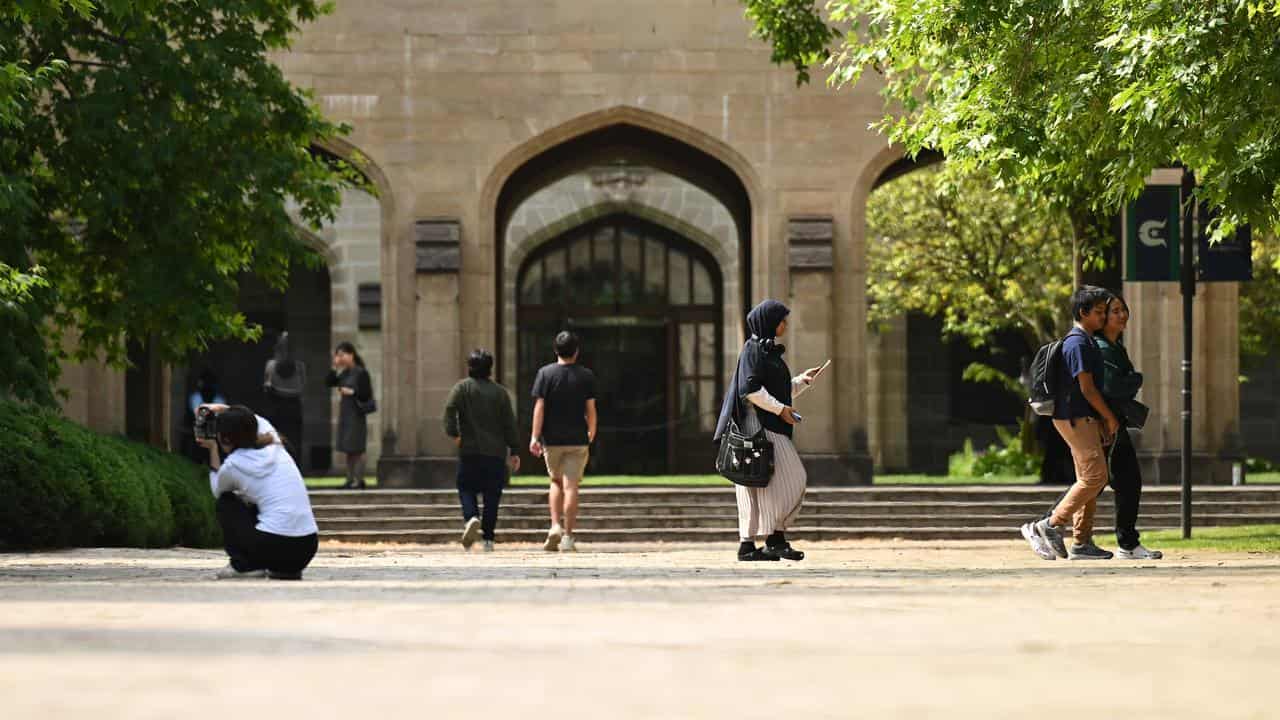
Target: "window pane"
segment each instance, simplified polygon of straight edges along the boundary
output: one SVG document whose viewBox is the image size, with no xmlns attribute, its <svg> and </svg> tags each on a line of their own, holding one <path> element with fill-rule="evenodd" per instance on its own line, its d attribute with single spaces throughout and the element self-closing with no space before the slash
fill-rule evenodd
<svg viewBox="0 0 1280 720">
<path fill-rule="evenodd" d="M 524 280 L 519 296 L 522 303 L 529 304 L 541 304 L 542 300 L 542 265 L 541 261 L 537 261 L 527 268 L 525 273 Z"/>
<path fill-rule="evenodd" d="M 679 385 L 679 422 L 678 435 L 683 436 L 697 435 L 699 431 L 698 417 L 700 404 L 697 395 L 697 380 L 682 380 Z"/>
<path fill-rule="evenodd" d="M 715 377 L 717 373 L 715 358 L 716 345 L 715 340 L 714 325 L 708 323 L 698 324 L 698 356 L 699 368 L 698 372 L 701 377 Z"/>
<path fill-rule="evenodd" d="M 543 260 L 543 271 L 544 287 L 542 302 L 549 305 L 557 305 L 565 302 L 566 254 L 565 249 L 558 249 L 549 253 Z"/>
<path fill-rule="evenodd" d="M 592 291 L 592 305 L 608 305 L 616 302 L 616 263 L 614 241 L 614 226 L 607 226 L 599 229 L 594 233 L 591 287 Z"/>
<path fill-rule="evenodd" d="M 720 407 L 720 398 L 716 397 L 714 380 L 705 380 L 700 383 L 700 395 L 702 410 L 699 423 L 701 432 L 708 433 L 714 433 L 718 418 L 718 414 Z"/>
<path fill-rule="evenodd" d="M 687 255 L 679 251 L 671 250 L 669 254 L 670 270 L 669 303 L 673 305 L 688 305 L 690 301 L 689 260 Z"/>
<path fill-rule="evenodd" d="M 651 238 L 645 238 L 645 263 L 646 301 L 653 303 L 663 303 L 666 297 L 666 285 L 665 274 L 666 250 L 663 244 Z"/>
<path fill-rule="evenodd" d="M 568 280 L 570 300 L 571 304 L 580 305 L 589 304 L 591 291 L 590 284 L 590 246 L 588 237 L 582 236 L 575 240 L 569 247 L 569 276 Z"/>
<path fill-rule="evenodd" d="M 689 323 L 680 325 L 679 331 L 680 359 L 679 371 L 682 378 L 697 375 L 695 363 L 697 340 L 697 325 Z"/>
<path fill-rule="evenodd" d="M 637 303 L 642 301 L 643 285 L 643 269 L 641 265 L 641 239 L 634 231 L 624 230 L 621 234 L 621 266 L 620 270 L 621 280 L 621 285 L 619 289 L 619 303 Z"/>
<path fill-rule="evenodd" d="M 711 275 L 706 265 L 699 261 L 694 261 L 694 294 L 693 303 L 699 305 L 710 305 L 714 303 L 714 292 Z"/>
</svg>

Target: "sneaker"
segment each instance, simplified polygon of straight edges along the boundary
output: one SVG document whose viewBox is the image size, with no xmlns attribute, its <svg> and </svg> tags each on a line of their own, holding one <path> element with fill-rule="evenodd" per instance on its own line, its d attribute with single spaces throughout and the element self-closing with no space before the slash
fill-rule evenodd
<svg viewBox="0 0 1280 720">
<path fill-rule="evenodd" d="M 217 572 L 215 577 L 220 580 L 235 579 L 259 579 L 264 578 L 268 575 L 265 570 L 255 570 L 242 572 L 236 570 L 229 562 L 228 565 Z"/>
<path fill-rule="evenodd" d="M 1029 522 L 1021 526 L 1021 535 L 1027 540 L 1035 554 L 1043 559 L 1052 561 L 1057 559 L 1057 555 L 1046 540 L 1036 533 L 1033 522 Z"/>
<path fill-rule="evenodd" d="M 1072 560 L 1108 560 L 1113 557 L 1113 553 L 1100 548 L 1091 541 L 1086 544 L 1073 544 L 1070 550 L 1069 557 Z"/>
<path fill-rule="evenodd" d="M 1064 558 L 1068 558 L 1068 554 L 1065 543 L 1059 530 L 1050 524 L 1047 517 L 1034 523 L 1033 528 L 1035 532 L 1053 551 L 1059 557 Z"/>
<path fill-rule="evenodd" d="M 494 552 L 494 540 L 484 540 L 482 544 L 482 548 L 484 552 Z"/>
<path fill-rule="evenodd" d="M 480 519 L 476 517 L 472 517 L 466 523 L 460 541 L 464 549 L 469 549 L 481 535 L 481 523 Z"/>
<path fill-rule="evenodd" d="M 1161 559 L 1163 556 L 1162 551 L 1150 550 L 1140 544 L 1131 549 L 1118 548 L 1116 553 L 1119 558 L 1124 559 Z"/>
<path fill-rule="evenodd" d="M 551 527 L 544 543 L 544 550 L 550 552 L 554 552 L 559 549 L 563 532 L 560 525 L 556 524 Z"/>
<path fill-rule="evenodd" d="M 560 552 L 576 552 L 576 545 L 574 536 L 565 533 L 561 542 L 560 547 Z"/>
</svg>

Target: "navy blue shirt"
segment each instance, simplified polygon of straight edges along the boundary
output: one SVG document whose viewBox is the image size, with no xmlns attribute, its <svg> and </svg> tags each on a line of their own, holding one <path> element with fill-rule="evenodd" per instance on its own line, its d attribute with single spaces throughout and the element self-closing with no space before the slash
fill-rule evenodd
<svg viewBox="0 0 1280 720">
<path fill-rule="evenodd" d="M 1079 388 L 1078 375 L 1085 372 L 1090 373 L 1096 386 L 1102 382 L 1104 370 L 1103 356 L 1097 342 L 1082 329 L 1074 327 L 1064 340 L 1062 347 L 1062 361 L 1059 367 L 1059 374 L 1055 396 L 1055 419 L 1069 419 L 1090 417 L 1100 418 L 1099 414 L 1088 402 Z"/>
</svg>

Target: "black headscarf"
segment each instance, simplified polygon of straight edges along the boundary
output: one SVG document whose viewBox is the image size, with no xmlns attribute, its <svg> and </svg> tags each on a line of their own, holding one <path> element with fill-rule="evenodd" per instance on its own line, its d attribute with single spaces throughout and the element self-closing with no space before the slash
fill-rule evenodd
<svg viewBox="0 0 1280 720">
<path fill-rule="evenodd" d="M 740 423 L 742 418 L 741 405 L 743 398 L 763 388 L 785 405 L 791 405 L 791 388 L 789 371 L 781 357 L 786 347 L 776 341 L 777 326 L 790 315 L 790 310 L 781 302 L 768 298 L 751 310 L 747 317 L 747 327 L 751 334 L 740 353 L 737 366 L 726 391 L 714 438 L 718 442 L 726 430 L 730 419 L 736 416 Z M 790 426 L 781 421 L 774 424 L 766 414 L 762 414 L 761 421 L 768 429 L 790 435 Z"/>
</svg>

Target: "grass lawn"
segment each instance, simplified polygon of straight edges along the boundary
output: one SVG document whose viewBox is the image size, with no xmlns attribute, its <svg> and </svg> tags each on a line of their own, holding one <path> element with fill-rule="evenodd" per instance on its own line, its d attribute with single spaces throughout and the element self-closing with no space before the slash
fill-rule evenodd
<svg viewBox="0 0 1280 720">
<path fill-rule="evenodd" d="M 726 487 L 730 485 L 729 481 L 717 475 L 688 475 L 636 476 L 619 475 L 615 476 L 588 476 L 583 485 L 587 487 L 651 486 L 703 487 Z M 874 485 L 974 485 L 1033 484 L 1037 479 L 1033 476 L 986 477 L 963 477 L 920 475 L 879 475 L 874 478 Z M 314 477 L 305 479 L 307 486 L 313 489 L 340 488 L 345 482 L 345 477 Z M 516 475 L 510 485 L 517 487 L 542 487 L 548 483 L 544 475 Z M 377 487 L 376 479 L 371 477 L 366 480 L 370 487 Z"/>
<path fill-rule="evenodd" d="M 1219 527 L 1193 528 L 1191 540 L 1182 540 L 1180 530 L 1168 530 L 1148 531 L 1143 533 L 1143 544 L 1167 552 L 1173 550 L 1209 550 L 1229 552 L 1280 552 L 1280 524 Z"/>
<path fill-rule="evenodd" d="M 1280 472 L 1266 472 L 1262 473 L 1251 473 L 1247 474 L 1245 479 L 1247 485 L 1265 485 L 1280 484 Z"/>
</svg>

